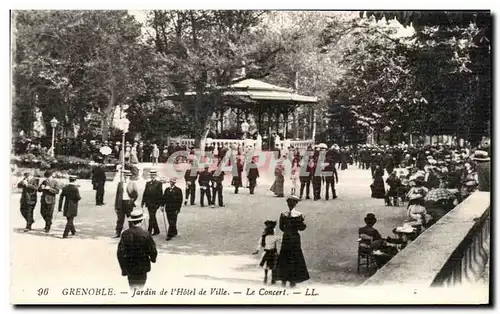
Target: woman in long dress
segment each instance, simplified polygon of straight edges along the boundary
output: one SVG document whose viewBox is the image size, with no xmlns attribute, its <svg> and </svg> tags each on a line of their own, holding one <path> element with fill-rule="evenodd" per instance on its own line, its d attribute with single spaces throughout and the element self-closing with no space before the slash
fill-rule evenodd
<svg viewBox="0 0 500 314">
<path fill-rule="evenodd" d="M 301 240 L 299 232 L 305 230 L 306 226 L 304 222 L 304 216 L 299 212 L 295 208 L 300 200 L 297 196 L 291 195 L 287 200 L 288 210 L 280 214 L 279 227 L 283 233 L 282 242 L 277 264 L 277 279 L 282 281 L 283 286 L 286 286 L 286 282 L 289 282 L 291 287 L 293 287 L 298 283 L 306 281 L 310 278 L 301 247 Z"/>
<path fill-rule="evenodd" d="M 385 186 L 383 178 L 384 173 L 384 169 L 379 166 L 381 165 L 377 165 L 375 170 L 374 173 L 374 180 L 371 186 L 372 193 L 371 196 L 373 198 L 385 199 Z"/>
<path fill-rule="evenodd" d="M 283 161 L 281 161 L 276 165 L 275 170 L 275 180 L 273 184 L 270 189 L 277 197 L 284 197 L 284 175 L 285 169 Z"/>
</svg>

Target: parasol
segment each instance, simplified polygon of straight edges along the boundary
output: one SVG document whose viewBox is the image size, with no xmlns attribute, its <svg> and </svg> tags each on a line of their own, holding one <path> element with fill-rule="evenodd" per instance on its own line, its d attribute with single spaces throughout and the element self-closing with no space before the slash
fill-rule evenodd
<svg viewBox="0 0 500 314">
<path fill-rule="evenodd" d="M 100 148 L 100 152 L 101 154 L 106 156 L 110 154 L 111 154 L 112 151 L 110 147 L 106 146 L 104 146 Z"/>
<path fill-rule="evenodd" d="M 455 197 L 451 192 L 446 189 L 438 188 L 439 189 L 434 189 L 429 191 L 427 195 L 425 197 L 425 201 L 431 201 L 438 202 L 442 200 L 450 200 L 455 198 Z"/>
<path fill-rule="evenodd" d="M 324 143 L 320 143 L 318 146 L 318 148 L 323 149 L 328 149 L 328 146 Z"/>
</svg>

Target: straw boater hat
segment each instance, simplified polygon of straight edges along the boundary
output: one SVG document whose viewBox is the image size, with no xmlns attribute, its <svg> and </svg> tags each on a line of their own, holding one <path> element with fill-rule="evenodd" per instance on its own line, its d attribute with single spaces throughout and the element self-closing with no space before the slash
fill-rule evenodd
<svg viewBox="0 0 500 314">
<path fill-rule="evenodd" d="M 134 209 L 130 214 L 130 217 L 128 219 L 129 222 L 140 221 L 142 221 L 144 219 L 142 210 L 138 209 Z"/>
<path fill-rule="evenodd" d="M 157 175 L 157 170 L 153 169 L 152 168 L 149 172 L 150 175 Z"/>
<path fill-rule="evenodd" d="M 126 176 L 131 176 L 131 171 L 129 170 L 123 170 L 123 175 Z"/>
<path fill-rule="evenodd" d="M 472 159 L 476 161 L 490 161 L 490 157 L 488 156 L 488 152 L 480 150 L 476 150 L 473 155 Z"/>
<path fill-rule="evenodd" d="M 424 197 L 425 196 L 421 193 L 414 193 L 416 194 L 412 194 L 409 199 L 412 200 L 420 199 Z"/>
<path fill-rule="evenodd" d="M 174 183 L 178 182 L 176 181 L 178 180 L 174 177 L 173 177 L 169 179 L 169 182 Z"/>
<path fill-rule="evenodd" d="M 76 181 L 77 177 L 76 175 L 70 175 L 69 177 L 69 181 L 72 182 Z"/>
<path fill-rule="evenodd" d="M 477 185 L 477 184 L 476 180 L 472 179 L 470 179 L 466 181 L 465 184 L 468 187 L 473 187 Z"/>
</svg>

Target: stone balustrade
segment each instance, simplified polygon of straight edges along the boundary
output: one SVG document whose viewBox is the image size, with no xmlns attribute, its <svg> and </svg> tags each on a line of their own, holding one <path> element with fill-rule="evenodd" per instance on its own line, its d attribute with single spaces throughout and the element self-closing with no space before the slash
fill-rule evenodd
<svg viewBox="0 0 500 314">
<path fill-rule="evenodd" d="M 431 227 L 425 231 L 362 285 L 367 286 L 375 285 L 394 286 L 402 286 L 415 288 L 444 287 L 462 287 L 470 285 L 476 285 L 486 269 L 490 256 L 490 193 L 477 191 L 447 214 Z"/>
</svg>

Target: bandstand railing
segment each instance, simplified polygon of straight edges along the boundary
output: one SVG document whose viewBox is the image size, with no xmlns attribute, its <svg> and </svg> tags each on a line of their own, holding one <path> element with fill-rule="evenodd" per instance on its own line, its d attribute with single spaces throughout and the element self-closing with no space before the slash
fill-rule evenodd
<svg viewBox="0 0 500 314">
<path fill-rule="evenodd" d="M 250 139 L 207 139 L 206 143 L 224 146 L 225 145 L 232 146 L 232 145 L 236 146 L 245 147 L 249 146 L 256 147 L 256 140 Z M 313 139 L 307 140 L 289 140 L 285 139 L 280 142 L 284 145 L 290 145 L 302 151 L 315 144 Z M 194 145 L 195 141 L 194 139 L 190 139 L 177 137 L 178 138 L 168 138 L 168 143 L 178 143 L 181 145 L 185 145 L 189 147 Z"/>
<path fill-rule="evenodd" d="M 400 252 L 362 285 L 368 286 L 375 285 L 425 287 L 460 287 L 478 284 L 483 276 L 490 258 L 490 233 L 491 229 L 490 206 L 490 193 L 477 191 L 443 217 L 436 223 L 420 235 L 404 249 Z"/>
</svg>

